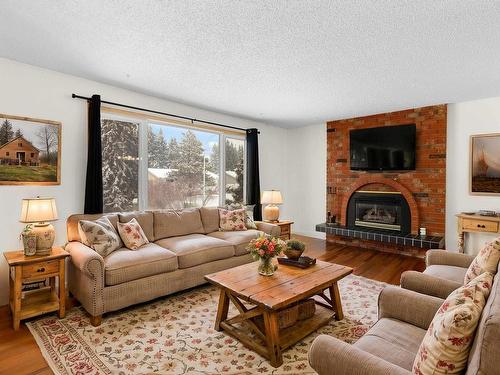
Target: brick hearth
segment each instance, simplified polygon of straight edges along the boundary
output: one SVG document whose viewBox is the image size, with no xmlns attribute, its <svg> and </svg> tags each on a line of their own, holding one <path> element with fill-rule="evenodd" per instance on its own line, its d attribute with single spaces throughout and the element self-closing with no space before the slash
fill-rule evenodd
<svg viewBox="0 0 500 375">
<path fill-rule="evenodd" d="M 411 215 L 411 233 L 416 236 L 420 227 L 425 227 L 429 236 L 443 237 L 445 224 L 446 140 L 446 127 L 447 105 L 440 105 L 343 120 L 327 122 L 327 210 L 337 217 L 337 221 L 342 227 L 346 225 L 346 212 L 350 196 L 357 191 L 398 191 L 403 195 L 409 204 Z M 353 129 L 410 124 L 416 124 L 416 170 L 400 172 L 370 172 L 350 170 L 349 159 L 349 131 Z M 404 246 L 344 237 L 336 235 L 326 235 L 329 241 L 355 244 L 359 246 L 373 248 L 386 251 L 408 253 L 412 250 Z"/>
</svg>

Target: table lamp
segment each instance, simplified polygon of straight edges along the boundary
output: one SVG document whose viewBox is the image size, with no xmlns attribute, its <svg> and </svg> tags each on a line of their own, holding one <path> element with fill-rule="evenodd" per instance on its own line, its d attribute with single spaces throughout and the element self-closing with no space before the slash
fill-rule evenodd
<svg viewBox="0 0 500 375">
<path fill-rule="evenodd" d="M 55 231 L 53 226 L 48 222 L 58 220 L 55 198 L 42 198 L 38 197 L 36 198 L 22 199 L 22 209 L 20 222 L 25 223 L 34 223 L 33 232 L 36 236 L 36 255 L 46 255 L 50 253 L 55 239 Z"/>
<path fill-rule="evenodd" d="M 264 220 L 272 222 L 278 222 L 279 216 L 279 209 L 278 205 L 283 203 L 281 192 L 277 190 L 272 190 L 268 191 L 264 191 L 262 195 L 261 204 L 268 204 L 264 208 L 263 212 Z"/>
</svg>

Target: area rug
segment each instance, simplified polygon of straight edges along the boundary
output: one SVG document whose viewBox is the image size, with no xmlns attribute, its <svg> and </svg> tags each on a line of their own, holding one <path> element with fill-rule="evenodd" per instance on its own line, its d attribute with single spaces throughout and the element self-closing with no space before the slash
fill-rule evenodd
<svg viewBox="0 0 500 375">
<path fill-rule="evenodd" d="M 274 369 L 268 361 L 223 332 L 213 330 L 219 293 L 214 286 L 206 286 L 106 315 L 101 326 L 92 327 L 86 314 L 81 307 L 71 309 L 64 319 L 49 316 L 27 323 L 29 328 L 49 365 L 55 374 L 256 374 L 315 374 L 308 363 L 307 352 L 314 338 L 320 334 L 327 334 L 349 343 L 353 343 L 366 332 L 377 319 L 377 296 L 386 284 L 357 276 L 350 275 L 339 282 L 345 318 L 341 322 L 334 321 L 283 352 L 284 365 Z"/>
</svg>

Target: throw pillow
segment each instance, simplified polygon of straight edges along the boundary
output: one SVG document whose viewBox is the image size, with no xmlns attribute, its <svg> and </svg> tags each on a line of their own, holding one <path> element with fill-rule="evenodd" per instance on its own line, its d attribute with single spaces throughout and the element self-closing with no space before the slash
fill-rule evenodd
<svg viewBox="0 0 500 375">
<path fill-rule="evenodd" d="M 484 273 L 467 284 L 451 293 L 438 310 L 433 319 L 421 344 L 413 365 L 413 374 L 420 375 L 453 374 L 461 374 L 466 367 L 470 349 L 479 320 L 492 286 L 493 277 L 492 273 Z"/>
<path fill-rule="evenodd" d="M 219 224 L 220 230 L 225 231 L 242 231 L 247 230 L 245 222 L 246 218 L 246 214 L 244 209 L 233 210 L 219 209 L 219 220 L 220 218 Z"/>
<path fill-rule="evenodd" d="M 121 238 L 125 245 L 128 249 L 135 250 L 144 245 L 149 243 L 149 242 L 142 228 L 138 222 L 134 217 L 133 219 L 126 223 L 117 223 L 118 232 Z"/>
<path fill-rule="evenodd" d="M 110 221 L 107 217 L 104 216 L 94 221 L 80 220 L 78 224 L 78 229 L 80 237 L 83 243 L 94 250 L 102 256 L 105 257 L 122 246 L 122 242 L 118 234 Z"/>
<path fill-rule="evenodd" d="M 221 208 L 228 210 L 246 209 L 245 210 L 246 214 L 245 223 L 247 229 L 258 229 L 256 224 L 254 220 L 254 209 L 255 205 L 243 205 L 236 203 L 232 203 Z"/>
<path fill-rule="evenodd" d="M 472 262 L 469 267 L 466 273 L 464 280 L 464 285 L 470 281 L 481 274 L 485 272 L 489 272 L 493 274 L 497 272 L 498 265 L 500 258 L 500 237 L 485 245 L 477 255 Z"/>
</svg>

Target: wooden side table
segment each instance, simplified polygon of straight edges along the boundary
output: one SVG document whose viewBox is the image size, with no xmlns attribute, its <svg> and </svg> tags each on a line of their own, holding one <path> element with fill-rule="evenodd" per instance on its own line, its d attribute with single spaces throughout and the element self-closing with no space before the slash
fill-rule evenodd
<svg viewBox="0 0 500 375">
<path fill-rule="evenodd" d="M 482 216 L 475 214 L 470 215 L 468 214 L 457 214 L 456 217 L 457 217 L 458 245 L 458 249 L 460 253 L 464 253 L 464 234 L 467 232 L 500 233 L 500 217 L 496 216 L 492 217 L 486 216 Z"/>
<path fill-rule="evenodd" d="M 65 286 L 65 259 L 70 254 L 60 247 L 53 247 L 49 255 L 41 256 L 25 256 L 23 251 L 17 251 L 5 252 L 4 255 L 9 266 L 9 277 L 10 295 L 9 302 L 13 317 L 13 329 L 18 331 L 21 320 L 57 310 L 61 319 L 65 316 L 65 299 L 66 295 Z M 49 288 L 42 288 L 38 290 L 24 292 L 24 299 L 23 297 L 22 286 L 23 282 L 31 282 L 48 278 L 49 280 Z M 57 294 L 56 287 L 56 277 L 59 277 L 59 289 Z"/>
<path fill-rule="evenodd" d="M 281 220 L 283 221 L 273 222 L 272 223 L 277 225 L 280 226 L 281 231 L 280 238 L 284 240 L 290 240 L 291 238 L 291 225 L 295 222 L 287 220 Z"/>
</svg>

